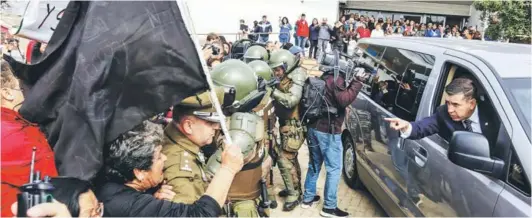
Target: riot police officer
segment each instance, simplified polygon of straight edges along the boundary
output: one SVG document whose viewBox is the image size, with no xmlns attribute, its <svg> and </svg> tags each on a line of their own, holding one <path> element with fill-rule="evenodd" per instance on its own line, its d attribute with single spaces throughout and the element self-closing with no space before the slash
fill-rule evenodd
<svg viewBox="0 0 532 218">
<path fill-rule="evenodd" d="M 277 119 L 273 110 L 273 102 L 270 96 L 273 89 L 266 86 L 266 94 L 258 106 L 253 109 L 253 111 L 262 116 L 265 123 L 265 140 L 262 142 L 267 149 L 269 155 L 265 159 L 262 166 L 263 170 L 263 178 L 267 185 L 268 198 L 270 202 L 269 207 L 273 209 L 277 208 L 277 202 L 275 197 L 273 179 L 273 167 L 275 156 L 274 148 L 276 142 L 276 138 L 274 130 Z M 249 63 L 248 64 L 255 72 L 259 78 L 259 88 L 272 80 L 273 72 L 266 61 L 256 60 Z"/>
<path fill-rule="evenodd" d="M 278 159 L 277 162 L 281 175 L 286 187 L 287 188 L 278 194 L 282 197 L 287 197 L 283 206 L 283 211 L 291 211 L 300 203 L 302 194 L 300 181 L 301 179 L 301 169 L 297 158 L 298 150 L 304 142 L 305 137 L 304 128 L 301 124 L 299 113 L 299 105 L 302 95 L 304 82 L 307 78 L 306 71 L 299 67 L 299 59 L 287 50 L 282 49 L 272 52 L 269 64 L 274 73 L 274 77 L 280 82 L 272 87 L 275 87 L 272 96 L 274 101 L 275 113 L 279 119 L 281 143 L 276 149 Z"/>
<path fill-rule="evenodd" d="M 222 63 L 214 69 L 211 73 L 214 84 L 225 89 L 233 89 L 235 98 L 233 104 L 223 108 L 225 115 L 230 115 L 228 129 L 234 144 L 240 146 L 244 157 L 244 166 L 240 172 L 236 174 L 228 194 L 228 203 L 223 207 L 228 216 L 249 217 L 257 217 L 267 215 L 263 208 L 259 208 L 261 197 L 262 164 L 266 156 L 266 152 L 262 142 L 264 138 L 264 122 L 262 118 L 252 111 L 265 96 L 264 90 L 258 90 L 258 85 L 257 76 L 250 66 L 239 60 L 232 59 Z M 207 174 L 214 175 L 220 165 L 220 158 L 221 150 L 217 150 L 209 159 L 207 163 Z"/>
<path fill-rule="evenodd" d="M 257 60 L 268 61 L 270 56 L 268 51 L 263 47 L 259 45 L 253 45 L 247 49 L 244 55 L 244 62 L 248 63 L 252 61 Z"/>
</svg>

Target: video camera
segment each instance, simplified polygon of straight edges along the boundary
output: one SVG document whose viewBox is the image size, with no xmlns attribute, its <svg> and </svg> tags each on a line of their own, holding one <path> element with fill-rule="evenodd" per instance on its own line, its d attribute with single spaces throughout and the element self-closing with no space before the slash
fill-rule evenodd
<svg viewBox="0 0 532 218">
<path fill-rule="evenodd" d="M 40 172 L 38 171 L 34 174 L 35 161 L 36 149 L 34 146 L 32 153 L 32 157 L 31 161 L 29 183 L 26 184 L 20 187 L 20 192 L 17 196 L 17 205 L 18 203 L 17 212 L 17 217 L 27 217 L 27 210 L 33 207 L 42 203 L 48 203 L 53 201 L 52 191 L 56 188 L 50 183 L 50 177 L 46 175 L 42 181 L 40 178 Z"/>
<path fill-rule="evenodd" d="M 357 57 L 351 57 L 344 54 L 340 54 L 338 51 L 334 51 L 334 54 L 324 54 L 319 62 L 320 65 L 319 70 L 325 74 L 329 74 L 336 71 L 344 76 L 347 88 L 350 83 L 355 77 L 357 71 L 356 68 L 363 68 L 365 72 L 374 75 L 376 71 L 375 67 L 361 60 Z M 340 56 L 345 57 L 345 59 L 341 59 Z"/>
</svg>

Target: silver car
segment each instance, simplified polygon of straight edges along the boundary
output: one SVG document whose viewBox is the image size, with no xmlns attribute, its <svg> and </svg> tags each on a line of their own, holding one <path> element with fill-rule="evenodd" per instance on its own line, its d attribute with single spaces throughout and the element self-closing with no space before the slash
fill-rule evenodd
<svg viewBox="0 0 532 218">
<path fill-rule="evenodd" d="M 363 60 L 375 67 L 376 73 L 364 83 L 364 88 L 355 101 L 348 109 L 342 136 L 344 147 L 344 177 L 349 186 L 355 189 L 365 187 L 376 199 L 390 216 L 484 216 L 531 217 L 531 211 L 531 106 L 531 57 L 532 46 L 526 45 L 453 39 L 413 38 L 369 38 L 359 41 L 357 46 Z M 464 76 L 473 79 L 478 90 L 479 113 L 491 114 L 492 121 L 482 124 L 496 134 L 480 134 L 465 132 L 455 132 L 450 142 L 437 134 L 418 140 L 401 139 L 397 131 L 392 130 L 383 118 L 396 117 L 412 122 L 430 116 L 438 106 L 445 104 L 443 88 L 455 78 Z"/>
</svg>

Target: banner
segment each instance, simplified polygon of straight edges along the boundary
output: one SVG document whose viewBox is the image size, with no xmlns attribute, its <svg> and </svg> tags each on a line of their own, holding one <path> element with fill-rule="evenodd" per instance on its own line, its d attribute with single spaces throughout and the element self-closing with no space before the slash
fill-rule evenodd
<svg viewBox="0 0 532 218">
<path fill-rule="evenodd" d="M 17 36 L 47 43 L 50 39 L 56 28 L 69 2 L 70 1 L 56 1 L 36 0 L 32 0 L 27 2 L 22 21 L 18 27 L 10 29 L 10 33 Z"/>
<path fill-rule="evenodd" d="M 15 62 L 8 56 L 4 56 L 12 66 L 16 75 L 26 87 L 25 100 L 19 111 L 24 118 L 40 125 L 54 151 L 59 174 L 88 180 L 94 178 L 103 165 L 103 159 L 107 145 L 123 133 L 131 129 L 145 120 L 167 110 L 171 106 L 178 103 L 183 99 L 208 89 L 206 78 L 198 51 L 187 29 L 179 7 L 175 1 L 71 1 L 67 7 L 50 40 L 46 51 L 37 63 L 29 65 Z"/>
</svg>

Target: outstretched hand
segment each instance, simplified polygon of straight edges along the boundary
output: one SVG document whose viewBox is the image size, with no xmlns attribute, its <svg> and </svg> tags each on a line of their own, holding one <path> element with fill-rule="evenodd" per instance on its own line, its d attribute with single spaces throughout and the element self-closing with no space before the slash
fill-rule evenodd
<svg viewBox="0 0 532 218">
<path fill-rule="evenodd" d="M 399 118 L 385 118 L 384 120 L 388 122 L 390 122 L 390 128 L 394 129 L 395 130 L 406 131 L 410 125 L 410 123 L 406 121 Z"/>
</svg>

